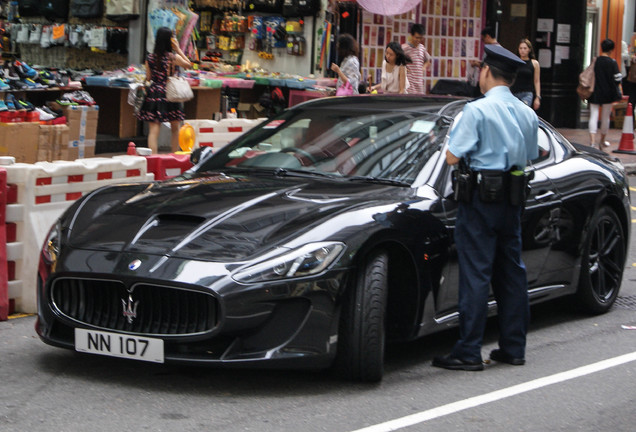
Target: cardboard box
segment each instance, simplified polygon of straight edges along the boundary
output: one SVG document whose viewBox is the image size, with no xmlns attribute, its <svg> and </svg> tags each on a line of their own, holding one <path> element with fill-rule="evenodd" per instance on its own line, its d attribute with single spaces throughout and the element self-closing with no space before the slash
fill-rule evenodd
<svg viewBox="0 0 636 432">
<path fill-rule="evenodd" d="M 66 125 L 40 125 L 40 130 L 37 161 L 44 161 L 67 160 L 73 160 L 77 158 L 76 151 L 72 151 L 68 146 L 69 140 L 69 127 Z"/>
<path fill-rule="evenodd" d="M 25 122 L 21 123 L 4 123 L 0 124 L 0 154 L 5 155 L 14 156 L 17 163 L 33 163 L 37 162 L 39 137 L 39 124 L 32 122 Z"/>
<path fill-rule="evenodd" d="M 94 105 L 92 106 L 67 106 L 64 111 L 69 129 L 68 147 L 73 152 L 77 152 L 78 158 L 94 157 L 95 153 L 95 146 L 97 131 L 97 125 L 99 113 L 99 106 Z"/>
</svg>

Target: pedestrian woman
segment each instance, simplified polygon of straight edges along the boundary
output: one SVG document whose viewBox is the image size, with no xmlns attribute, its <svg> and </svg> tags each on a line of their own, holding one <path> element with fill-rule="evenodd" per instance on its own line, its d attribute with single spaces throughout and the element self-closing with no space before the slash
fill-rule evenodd
<svg viewBox="0 0 636 432">
<path fill-rule="evenodd" d="M 167 80 L 177 66 L 188 68 L 193 67 L 191 63 L 181 50 L 176 39 L 174 38 L 172 30 L 166 27 L 160 27 L 156 33 L 154 52 L 148 55 L 145 63 L 146 75 L 146 80 L 151 82 L 146 98 L 137 115 L 138 119 L 149 122 L 148 146 L 154 153 L 158 153 L 158 140 L 161 122 L 169 122 L 171 127 L 171 148 L 173 152 L 178 150 L 179 125 L 186 117 L 181 103 L 170 102 L 166 101 L 166 86 Z"/>
<path fill-rule="evenodd" d="M 610 143 L 605 140 L 609 127 L 611 109 L 612 103 L 621 100 L 621 93 L 618 86 L 622 79 L 622 75 L 615 60 L 609 56 L 616 46 L 613 41 L 609 39 L 604 39 L 601 44 L 602 53 L 596 60 L 594 67 L 595 82 L 592 96 L 588 99 L 590 110 L 589 125 L 590 145 L 594 147 L 596 142 L 595 137 L 598 129 L 599 109 L 601 109 L 601 123 L 600 138 L 598 146 L 601 150 L 605 147 L 609 147 Z"/>
<path fill-rule="evenodd" d="M 518 69 L 516 80 L 511 89 L 512 93 L 523 102 L 535 110 L 539 110 L 541 99 L 540 76 L 540 67 L 539 63 L 535 58 L 531 42 L 527 39 L 522 39 L 519 44 L 518 49 L 518 55 L 526 64 Z"/>
<path fill-rule="evenodd" d="M 359 94 L 358 88 L 361 79 L 360 68 L 360 63 L 358 57 L 359 49 L 357 41 L 349 34 L 346 33 L 339 36 L 337 43 L 337 48 L 338 58 L 342 60 L 339 67 L 336 63 L 331 63 L 331 70 L 335 72 L 338 76 L 337 87 L 336 85 L 337 93 L 346 94 L 345 88 L 351 88 L 351 94 Z"/>
<path fill-rule="evenodd" d="M 399 43 L 395 42 L 390 42 L 385 49 L 385 56 L 382 65 L 382 74 L 380 83 L 372 86 L 371 90 L 381 89 L 385 93 L 394 93 L 405 94 L 410 85 L 407 76 L 406 65 L 412 62 L 411 58 L 405 53 Z"/>
</svg>

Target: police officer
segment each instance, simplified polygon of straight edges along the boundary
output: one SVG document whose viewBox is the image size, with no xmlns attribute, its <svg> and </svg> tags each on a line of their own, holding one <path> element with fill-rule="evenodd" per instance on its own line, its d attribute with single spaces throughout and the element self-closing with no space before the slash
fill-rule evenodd
<svg viewBox="0 0 636 432">
<path fill-rule="evenodd" d="M 521 240 L 520 217 L 524 198 L 514 195 L 525 192 L 525 183 L 515 192 L 511 179 L 522 178 L 527 161 L 537 157 L 538 118 L 533 110 L 511 94 L 509 87 L 513 84 L 517 69 L 525 63 L 520 58 L 499 45 L 487 45 L 485 49 L 486 54 L 480 70 L 479 85 L 484 97 L 467 104 L 450 135 L 446 158 L 448 165 L 456 165 L 463 157 L 471 169 L 472 191 L 467 202 L 459 202 L 455 230 L 455 239 L 458 253 L 459 273 L 459 315 L 460 337 L 449 355 L 434 358 L 433 366 L 454 370 L 480 371 L 484 369 L 481 353 L 482 341 L 488 312 L 487 303 L 491 284 L 498 308 L 499 348 L 492 351 L 489 356 L 494 361 L 517 365 L 525 364 L 526 335 L 529 319 L 529 303 L 527 289 L 526 269 L 521 259 Z"/>
</svg>

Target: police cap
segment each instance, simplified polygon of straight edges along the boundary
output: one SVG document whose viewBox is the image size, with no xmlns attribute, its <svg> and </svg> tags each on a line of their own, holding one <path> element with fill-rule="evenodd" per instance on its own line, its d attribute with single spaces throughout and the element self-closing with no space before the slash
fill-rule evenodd
<svg viewBox="0 0 636 432">
<path fill-rule="evenodd" d="M 526 63 L 516 55 L 498 44 L 489 44 L 484 47 L 486 55 L 484 59 L 484 63 L 495 67 L 504 72 L 514 73 L 521 66 Z"/>
</svg>

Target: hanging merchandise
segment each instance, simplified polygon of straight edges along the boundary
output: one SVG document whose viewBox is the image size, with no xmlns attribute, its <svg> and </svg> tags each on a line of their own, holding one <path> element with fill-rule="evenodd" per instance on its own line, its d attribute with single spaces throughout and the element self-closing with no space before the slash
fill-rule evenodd
<svg viewBox="0 0 636 432">
<path fill-rule="evenodd" d="M 51 27 L 51 46 L 56 45 L 63 45 L 67 39 L 66 30 L 66 24 L 53 24 Z"/>
<path fill-rule="evenodd" d="M 29 34 L 29 38 L 28 42 L 31 44 L 39 44 L 40 42 L 42 30 L 42 26 L 39 24 L 31 24 L 31 29 Z"/>
<path fill-rule="evenodd" d="M 128 29 L 124 28 L 116 27 L 109 27 L 107 30 L 107 52 L 112 53 L 116 53 L 124 55 L 128 53 Z"/>
<path fill-rule="evenodd" d="M 283 0 L 282 11 L 283 16 L 288 17 L 294 17 L 315 16 L 320 9 L 318 0 Z"/>
<path fill-rule="evenodd" d="M 49 25 L 43 25 L 42 30 L 40 42 L 40 46 L 43 48 L 49 48 L 51 45 L 51 26 Z"/>
<path fill-rule="evenodd" d="M 51 21 L 60 20 L 66 21 L 68 19 L 69 11 L 69 0 L 46 0 L 41 3 L 40 10 L 40 14 L 46 18 Z"/>
<path fill-rule="evenodd" d="M 138 18 L 140 13 L 140 0 L 107 0 L 106 5 L 106 18 L 115 21 L 125 21 Z"/>
<path fill-rule="evenodd" d="M 281 0 L 247 0 L 247 10 L 250 12 L 281 12 Z"/>
<path fill-rule="evenodd" d="M 103 0 L 71 0 L 70 5 L 70 12 L 71 16 L 82 18 L 93 18 L 102 17 L 103 13 Z"/>
<path fill-rule="evenodd" d="M 17 43 L 28 43 L 29 41 L 29 31 L 30 25 L 26 24 L 17 24 L 18 28 L 17 35 L 15 39 Z"/>
</svg>

